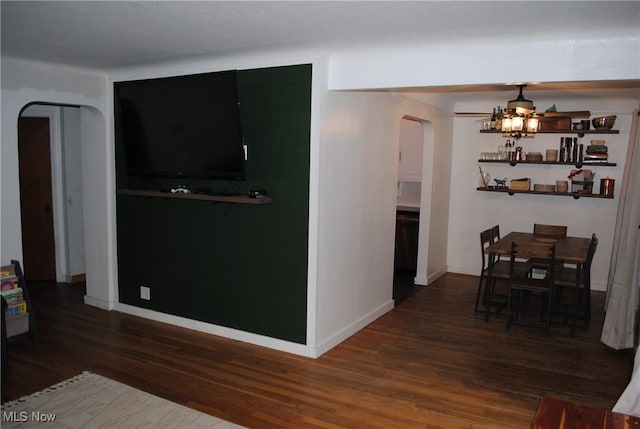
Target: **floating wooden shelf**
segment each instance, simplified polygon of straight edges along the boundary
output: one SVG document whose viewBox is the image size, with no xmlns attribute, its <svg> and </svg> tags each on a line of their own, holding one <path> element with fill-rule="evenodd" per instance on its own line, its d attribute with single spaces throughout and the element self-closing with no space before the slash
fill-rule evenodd
<svg viewBox="0 0 640 429">
<path fill-rule="evenodd" d="M 481 159 L 477 162 L 486 163 L 499 163 L 508 164 L 512 166 L 519 164 L 530 164 L 553 165 L 574 166 L 578 168 L 582 168 L 584 166 L 608 166 L 610 167 L 617 166 L 617 163 L 606 162 L 596 161 L 592 161 L 586 160 L 581 163 L 570 163 L 555 161 L 532 161 L 522 160 L 518 161 L 506 160 L 483 160 Z"/>
<path fill-rule="evenodd" d="M 542 130 L 535 133 L 536 134 L 576 134 L 580 137 L 582 137 L 586 134 L 619 134 L 620 130 Z M 481 129 L 480 132 L 481 133 L 503 134 L 502 130 L 489 130 Z"/>
<path fill-rule="evenodd" d="M 544 195 L 569 196 L 578 199 L 582 197 L 587 198 L 599 198 L 612 199 L 614 195 L 604 195 L 589 193 L 567 192 L 564 193 L 556 192 L 534 191 L 530 190 L 514 190 L 504 187 L 478 187 L 476 190 L 486 192 L 495 192 L 508 193 L 509 195 L 518 194 L 531 194 Z"/>
<path fill-rule="evenodd" d="M 272 197 L 266 197 L 252 198 L 247 195 L 218 195 L 195 193 L 176 193 L 156 191 L 129 189 L 122 189 L 117 191 L 118 195 L 158 198 L 184 199 L 191 200 L 199 200 L 221 202 L 258 205 L 271 204 L 272 202 Z"/>
</svg>

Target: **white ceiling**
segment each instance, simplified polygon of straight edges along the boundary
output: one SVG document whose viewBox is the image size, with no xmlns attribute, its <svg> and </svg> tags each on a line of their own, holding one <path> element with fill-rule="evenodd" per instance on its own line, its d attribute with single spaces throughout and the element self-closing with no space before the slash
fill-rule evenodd
<svg viewBox="0 0 640 429">
<path fill-rule="evenodd" d="M 640 28 L 640 2 L 577 1 L 492 1 L 411 1 L 284 1 L 54 1 L 4 1 L 0 3 L 1 25 L 1 51 L 3 55 L 103 70 L 234 54 L 297 49 L 332 52 L 361 47 L 392 46 L 410 43 L 433 43 L 485 39 L 527 37 L 532 31 L 537 39 L 552 38 L 560 32 L 577 39 L 583 34 L 592 38 L 605 37 L 621 28 Z"/>
</svg>

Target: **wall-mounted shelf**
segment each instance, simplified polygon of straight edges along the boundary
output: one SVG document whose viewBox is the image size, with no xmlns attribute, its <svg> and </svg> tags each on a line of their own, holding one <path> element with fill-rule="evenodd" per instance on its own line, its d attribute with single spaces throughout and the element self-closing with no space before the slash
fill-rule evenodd
<svg viewBox="0 0 640 429">
<path fill-rule="evenodd" d="M 504 187 L 478 187 L 476 190 L 486 192 L 495 192 L 508 193 L 509 195 L 520 194 L 554 195 L 559 196 L 569 196 L 578 199 L 582 197 L 587 198 L 599 198 L 612 199 L 614 195 L 603 195 L 590 193 L 568 192 L 563 193 L 557 192 L 534 191 L 530 190 L 514 190 Z"/>
<path fill-rule="evenodd" d="M 253 198 L 246 195 L 218 195 L 195 193 L 176 193 L 156 191 L 129 189 L 122 189 L 117 191 L 118 195 L 158 198 L 184 199 L 191 200 L 199 200 L 221 202 L 258 205 L 271 204 L 272 202 L 272 197 L 263 197 Z"/>
<path fill-rule="evenodd" d="M 497 163 L 508 164 L 512 166 L 516 166 L 518 164 L 530 164 L 553 165 L 574 166 L 579 169 L 585 166 L 607 166 L 612 167 L 617 166 L 617 163 L 604 162 L 598 161 L 590 161 L 586 160 L 581 163 L 570 163 L 555 161 L 532 161 L 522 160 L 518 161 L 508 160 L 485 160 L 479 159 L 478 162 L 485 163 Z"/>
<path fill-rule="evenodd" d="M 619 134 L 620 130 L 542 130 L 535 133 L 538 134 L 575 134 L 582 138 L 586 134 Z M 504 134 L 501 130 L 490 130 L 481 129 L 479 133 Z"/>
</svg>

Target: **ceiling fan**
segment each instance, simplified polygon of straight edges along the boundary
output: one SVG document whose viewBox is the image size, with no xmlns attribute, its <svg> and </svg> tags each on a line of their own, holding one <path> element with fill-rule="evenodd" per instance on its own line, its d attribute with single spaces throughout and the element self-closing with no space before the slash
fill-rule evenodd
<svg viewBox="0 0 640 429">
<path fill-rule="evenodd" d="M 543 112 L 536 112 L 532 101 L 525 99 L 523 95 L 523 89 L 528 85 L 524 84 L 518 84 L 519 93 L 517 98 L 508 102 L 506 108 L 507 112 L 520 116 L 534 117 L 543 122 L 557 120 L 558 117 L 566 117 L 590 119 L 590 111 L 556 112 L 555 105 Z M 475 117 L 481 120 L 490 119 L 493 112 L 454 112 L 454 117 Z"/>
<path fill-rule="evenodd" d="M 530 115 L 543 116 L 543 114 L 535 114 L 535 108 L 532 101 L 524 98 L 523 93 L 523 88 L 527 86 L 526 84 L 518 84 L 519 94 L 517 98 L 508 102 L 506 109 L 522 115 Z M 489 118 L 494 114 L 490 112 L 454 112 L 454 116 L 459 117 L 466 117 Z"/>
</svg>

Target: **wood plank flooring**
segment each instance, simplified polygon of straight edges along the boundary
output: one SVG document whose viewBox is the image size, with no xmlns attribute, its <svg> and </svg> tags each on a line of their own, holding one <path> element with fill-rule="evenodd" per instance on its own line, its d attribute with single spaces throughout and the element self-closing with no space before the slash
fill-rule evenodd
<svg viewBox="0 0 640 429">
<path fill-rule="evenodd" d="M 37 312 L 39 342 L 22 339 L 9 343 L 10 372 L 2 382 L 2 401 L 18 398 L 88 370 L 195 409 L 251 428 L 529 428 L 542 395 L 547 395 L 596 407 L 611 408 L 630 379 L 632 352 L 611 350 L 598 341 L 602 326 L 604 293 L 593 292 L 593 320 L 588 329 L 579 326 L 574 337 L 570 337 L 568 326 L 555 326 L 547 338 L 541 330 L 517 326 L 505 333 L 503 317 L 498 316 L 485 323 L 482 314 L 473 312 L 477 277 L 447 274 L 429 287 L 419 287 L 390 312 L 318 359 L 306 358 L 121 314 L 100 310 L 83 304 L 84 287 L 80 284 L 31 284 L 31 295 Z"/>
</svg>

